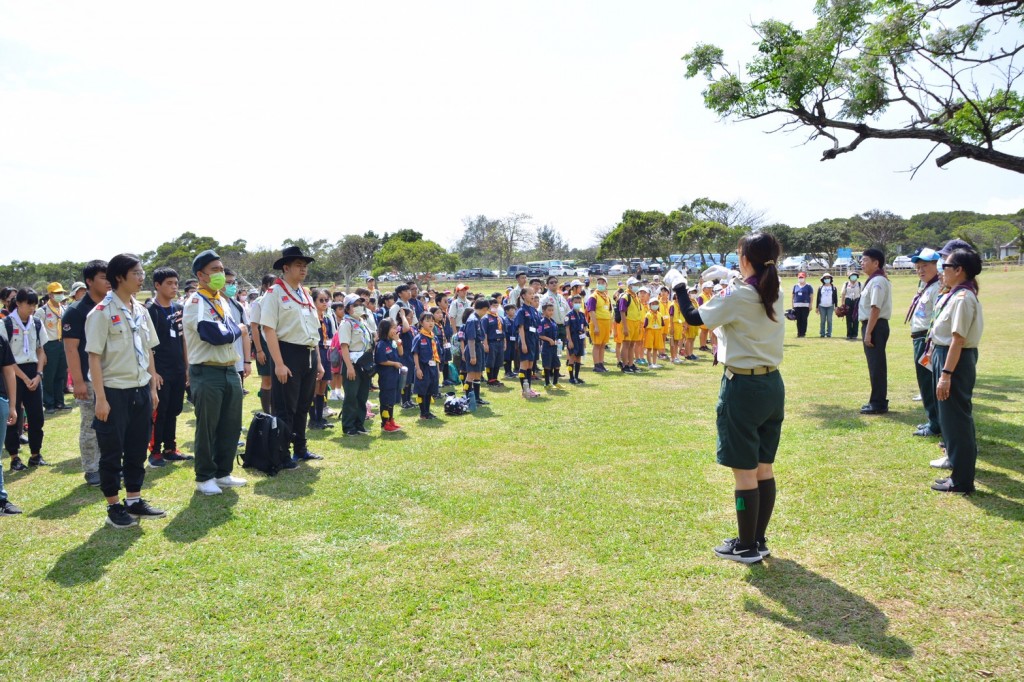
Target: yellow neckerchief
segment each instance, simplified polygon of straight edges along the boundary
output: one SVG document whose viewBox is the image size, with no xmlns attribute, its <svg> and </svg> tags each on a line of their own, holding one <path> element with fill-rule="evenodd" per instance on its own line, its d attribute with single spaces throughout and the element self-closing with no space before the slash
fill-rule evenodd
<svg viewBox="0 0 1024 682">
<path fill-rule="evenodd" d="M 503 326 L 500 318 L 497 313 L 489 312 L 488 314 L 494 317 L 496 321 L 498 326 L 498 330 L 499 334 L 503 333 Z"/>
<path fill-rule="evenodd" d="M 420 335 L 427 338 L 431 339 L 430 346 L 431 344 L 432 354 L 433 359 L 436 363 L 440 361 L 436 342 L 434 342 L 434 336 L 433 332 L 421 327 L 420 331 Z"/>
<path fill-rule="evenodd" d="M 47 302 L 47 306 L 57 319 L 56 330 L 57 328 L 57 341 L 61 341 L 63 328 L 62 321 L 62 312 L 61 310 L 62 306 L 59 302 L 55 302 L 51 297 Z M 53 303 L 57 303 L 57 309 L 53 308 Z"/>
<path fill-rule="evenodd" d="M 221 304 L 220 296 L 219 292 L 213 291 L 204 285 L 200 285 L 197 291 L 203 298 L 207 300 L 216 311 L 223 321 L 225 318 L 224 310 Z M 210 296 L 202 295 L 203 291 L 209 292 Z"/>
<path fill-rule="evenodd" d="M 648 319 L 650 319 L 657 324 L 652 324 L 649 328 L 656 329 L 661 329 L 663 322 L 661 310 L 655 311 L 652 309 L 647 312 Z"/>
</svg>

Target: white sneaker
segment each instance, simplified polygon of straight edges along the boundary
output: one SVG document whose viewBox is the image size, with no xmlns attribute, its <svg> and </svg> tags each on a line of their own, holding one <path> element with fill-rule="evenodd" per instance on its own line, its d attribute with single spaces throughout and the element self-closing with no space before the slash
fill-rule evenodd
<svg viewBox="0 0 1024 682">
<path fill-rule="evenodd" d="M 212 495 L 221 494 L 223 491 L 217 484 L 213 478 L 208 480 L 196 483 L 196 491 L 204 495 Z"/>
<path fill-rule="evenodd" d="M 952 469 L 952 466 L 948 458 L 944 456 L 931 461 L 930 464 L 931 467 L 941 469 Z"/>
<path fill-rule="evenodd" d="M 215 479 L 216 484 L 221 487 L 238 487 L 247 485 L 247 480 L 242 478 L 234 477 L 232 474 L 227 476 Z"/>
</svg>

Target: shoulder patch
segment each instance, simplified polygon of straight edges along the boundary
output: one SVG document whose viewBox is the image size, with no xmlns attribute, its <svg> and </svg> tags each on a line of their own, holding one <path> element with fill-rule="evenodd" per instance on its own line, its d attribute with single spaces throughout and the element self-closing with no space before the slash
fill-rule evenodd
<svg viewBox="0 0 1024 682">
<path fill-rule="evenodd" d="M 196 304 L 194 303 L 199 303 L 200 299 L 200 298 L 199 294 L 195 293 L 197 294 L 193 294 L 190 300 L 191 303 Z"/>
<path fill-rule="evenodd" d="M 97 304 L 94 308 L 96 310 L 100 310 L 100 311 L 104 310 L 105 306 L 103 303 L 99 303 L 101 304 Z"/>
</svg>

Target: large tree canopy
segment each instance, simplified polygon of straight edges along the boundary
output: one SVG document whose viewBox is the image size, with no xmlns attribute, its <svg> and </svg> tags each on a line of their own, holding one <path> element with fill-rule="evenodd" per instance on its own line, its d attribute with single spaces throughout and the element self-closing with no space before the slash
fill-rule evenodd
<svg viewBox="0 0 1024 682">
<path fill-rule="evenodd" d="M 825 138 L 832 143 L 822 156 L 825 161 L 856 149 L 867 140 L 921 140 L 945 149 L 935 161 L 940 168 L 959 158 L 967 158 L 1024 174 L 1021 144 L 1012 140 L 1024 125 L 1024 97 L 1020 83 L 1024 58 L 1024 0 L 817 0 L 815 9 L 817 24 L 804 32 L 782 21 L 770 20 L 756 24 L 758 54 L 739 73 L 729 69 L 722 48 L 700 43 L 684 57 L 689 79 L 703 73 L 710 83 L 703 93 L 706 106 L 724 117 L 748 120 L 779 114 L 789 119 L 780 129 L 810 128 L 810 139 Z"/>
</svg>

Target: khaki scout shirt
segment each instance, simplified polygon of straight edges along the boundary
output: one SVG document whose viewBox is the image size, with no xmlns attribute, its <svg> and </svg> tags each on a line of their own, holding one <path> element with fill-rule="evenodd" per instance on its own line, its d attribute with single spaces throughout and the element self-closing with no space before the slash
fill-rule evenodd
<svg viewBox="0 0 1024 682">
<path fill-rule="evenodd" d="M 239 355 L 234 344 L 213 345 L 201 339 L 198 329 L 199 322 L 203 321 L 224 322 L 223 318 L 211 303 L 215 300 L 226 314 L 229 303 L 218 293 L 215 299 L 209 298 L 208 293 L 200 294 L 196 292 L 187 298 L 183 308 L 182 321 L 190 365 L 212 364 L 220 366 L 230 366 L 238 361 Z"/>
<path fill-rule="evenodd" d="M 312 349 L 319 343 L 319 333 L 320 323 L 309 293 L 301 287 L 296 290 L 282 288 L 282 284 L 276 283 L 264 296 L 260 305 L 260 325 L 274 329 L 280 342 L 303 346 Z"/>
<path fill-rule="evenodd" d="M 130 306 L 126 306 L 112 291 L 91 311 L 86 319 L 86 352 L 100 356 L 104 387 L 116 389 L 131 389 L 147 385 L 151 379 L 148 369 L 152 349 L 158 345 L 159 340 L 151 318 L 143 305 L 132 299 Z"/>
<path fill-rule="evenodd" d="M 977 348 L 980 342 L 983 330 L 983 319 L 981 303 L 972 291 L 965 289 L 959 289 L 949 300 L 941 299 L 937 306 L 941 308 L 935 319 L 931 333 L 933 343 L 937 345 L 950 346 L 953 340 L 953 333 L 957 333 L 964 339 L 963 348 Z"/>
<path fill-rule="evenodd" d="M 47 333 L 48 341 L 56 340 L 58 341 L 62 340 L 62 319 L 67 306 L 58 303 L 57 309 L 52 308 L 49 302 L 37 308 L 35 316 L 42 321 Z"/>
<path fill-rule="evenodd" d="M 715 333 L 719 340 L 717 358 L 726 365 L 743 369 L 752 369 L 765 366 L 777 367 L 782 363 L 785 328 L 785 308 L 781 294 L 774 306 L 775 321 L 768 317 L 757 289 L 743 281 L 735 281 L 710 299 L 699 308 L 700 315 L 705 325 Z"/>
<path fill-rule="evenodd" d="M 37 334 L 37 324 L 35 316 L 31 317 L 27 324 L 27 333 L 21 329 L 18 323 L 20 319 L 16 310 L 7 317 L 11 320 L 13 334 L 9 339 L 6 327 L 6 320 L 0 320 L 0 334 L 8 343 L 17 364 L 38 363 L 39 361 L 37 350 L 45 345 L 49 339 L 45 326 L 41 322 L 38 326 L 40 330 Z M 27 351 L 25 341 L 26 335 L 28 339 Z"/>
<path fill-rule="evenodd" d="M 871 308 L 876 306 L 879 310 L 879 319 L 890 320 L 892 313 L 892 294 L 891 283 L 884 275 L 872 276 L 864 286 L 860 300 L 858 314 L 858 321 L 869 321 Z"/>
</svg>

